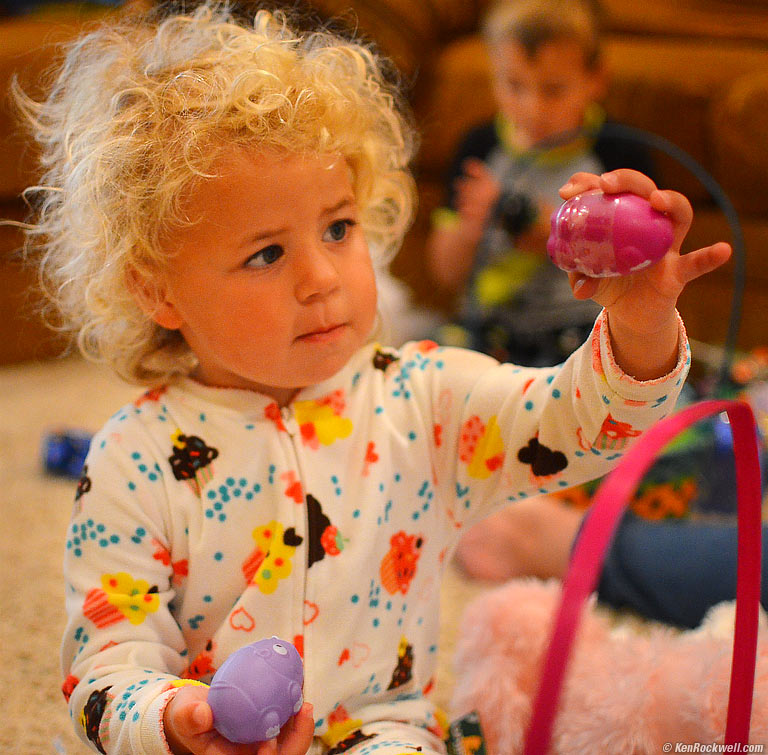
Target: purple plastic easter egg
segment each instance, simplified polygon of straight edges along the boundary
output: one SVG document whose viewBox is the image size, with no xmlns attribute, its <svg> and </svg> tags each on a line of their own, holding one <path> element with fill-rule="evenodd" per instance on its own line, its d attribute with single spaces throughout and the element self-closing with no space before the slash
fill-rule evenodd
<svg viewBox="0 0 768 755">
<path fill-rule="evenodd" d="M 243 647 L 228 657 L 215 674 L 210 685 L 208 701 L 213 711 L 214 726 L 219 733 L 232 742 L 246 744 L 274 739 L 288 719 L 299 711 L 303 703 L 303 666 L 301 657 L 292 643 L 273 637 Z"/>
<path fill-rule="evenodd" d="M 592 277 L 605 277 L 625 275 L 652 265 L 665 255 L 673 242 L 673 226 L 668 216 L 654 209 L 646 199 L 630 193 L 604 194 L 598 190 L 578 195 L 566 201 L 552 214 L 550 235 L 547 244 L 547 251 L 554 264 L 568 272 L 580 272 Z"/>
</svg>

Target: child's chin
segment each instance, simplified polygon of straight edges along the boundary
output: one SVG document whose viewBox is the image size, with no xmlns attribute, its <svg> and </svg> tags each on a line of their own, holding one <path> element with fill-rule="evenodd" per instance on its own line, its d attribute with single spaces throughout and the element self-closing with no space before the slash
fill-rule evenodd
<svg viewBox="0 0 768 755">
<path fill-rule="evenodd" d="M 307 386 L 319 383 L 332 378 L 342 370 L 349 361 L 352 355 L 351 354 L 343 357 L 321 360 L 323 361 L 316 364 L 312 370 L 311 379 L 307 380 Z"/>
</svg>

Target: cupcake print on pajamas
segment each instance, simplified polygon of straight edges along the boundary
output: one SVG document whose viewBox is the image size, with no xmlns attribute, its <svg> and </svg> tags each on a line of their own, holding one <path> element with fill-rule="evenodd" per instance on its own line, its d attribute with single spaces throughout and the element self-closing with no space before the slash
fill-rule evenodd
<svg viewBox="0 0 768 755">
<path fill-rule="evenodd" d="M 459 447 L 459 456 L 461 461 L 467 465 L 467 474 L 471 477 L 477 479 L 487 479 L 494 472 L 501 467 L 504 461 L 505 451 L 500 429 L 495 414 L 485 424 L 478 415 L 474 415 L 462 425 Z"/>
<path fill-rule="evenodd" d="M 632 427 L 629 423 L 618 421 L 608 414 L 601 427 L 599 435 L 594 444 L 594 447 L 604 450 L 609 450 L 620 451 L 625 449 L 630 439 L 641 435 L 641 431 Z"/>
<path fill-rule="evenodd" d="M 425 539 L 421 535 L 409 534 L 401 530 L 390 538 L 390 549 L 381 561 L 380 568 L 380 575 L 382 584 L 389 594 L 407 594 L 417 570 L 417 565 Z"/>
<path fill-rule="evenodd" d="M 109 686 L 101 690 L 96 690 L 91 693 L 80 716 L 80 723 L 84 730 L 89 741 L 93 743 L 97 750 L 101 753 L 106 754 L 105 742 L 102 742 L 101 733 L 101 723 L 108 708 L 109 702 L 115 698 L 109 691 L 113 688 Z"/>
<path fill-rule="evenodd" d="M 199 497 L 203 488 L 213 477 L 213 468 L 212 463 L 219 453 L 217 449 L 209 446 L 198 436 L 186 436 L 178 429 L 172 436 L 173 444 L 173 452 L 169 459 L 174 476 L 178 480 L 187 482 L 195 494 Z"/>
<path fill-rule="evenodd" d="M 405 684 L 411 680 L 414 660 L 413 646 L 408 641 L 406 637 L 402 635 L 398 649 L 398 658 L 396 667 L 392 675 L 391 681 L 387 689 L 390 690 L 395 689 Z"/>
<path fill-rule="evenodd" d="M 125 619 L 123 613 L 115 606 L 109 602 L 107 593 L 103 590 L 98 588 L 93 588 L 87 594 L 83 606 L 83 614 L 88 619 L 98 628 L 104 628 L 117 623 Z"/>
<path fill-rule="evenodd" d="M 134 625 L 142 624 L 147 614 L 156 612 L 159 606 L 158 586 L 150 586 L 144 579 L 135 579 L 129 573 L 121 572 L 114 574 L 103 574 L 101 580 L 101 588 L 93 588 L 87 594 L 83 606 L 83 614 L 98 628 L 104 628 L 125 620 Z"/>
</svg>

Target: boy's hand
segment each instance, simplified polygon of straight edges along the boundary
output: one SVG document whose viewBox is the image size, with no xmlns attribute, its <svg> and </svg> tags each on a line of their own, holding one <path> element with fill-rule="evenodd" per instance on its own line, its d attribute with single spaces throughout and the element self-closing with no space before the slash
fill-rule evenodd
<svg viewBox="0 0 768 755">
<path fill-rule="evenodd" d="M 658 190 L 653 181 L 637 171 L 622 169 L 598 176 L 586 173 L 576 173 L 560 191 L 561 198 L 568 199 L 587 190 L 599 189 L 606 193 L 631 192 L 647 199 L 655 209 L 666 213 L 673 222 L 674 233 L 672 247 L 657 264 L 626 276 L 607 278 L 591 278 L 580 273 L 570 273 L 569 277 L 575 296 L 580 299 L 592 298 L 608 310 L 608 318 L 616 359 L 625 371 L 640 379 L 650 379 L 664 375 L 674 365 L 677 353 L 677 325 L 675 309 L 679 295 L 690 281 L 715 269 L 727 261 L 731 252 L 730 246 L 723 242 L 681 255 L 680 247 L 691 225 L 693 214 L 689 201 L 679 192 Z"/>
<path fill-rule="evenodd" d="M 500 196 L 501 186 L 499 181 L 484 162 L 475 158 L 469 158 L 463 164 L 464 175 L 455 181 L 456 199 L 456 208 L 463 222 L 481 234 L 490 220 L 491 214 Z"/>
<path fill-rule="evenodd" d="M 253 744 L 235 744 L 226 739 L 213 728 L 213 713 L 207 702 L 208 688 L 195 685 L 181 687 L 165 708 L 163 721 L 165 734 L 172 751 L 177 755 L 272 755 L 306 755 L 312 743 L 314 727 L 311 705 L 305 703 L 301 710 L 284 725 L 276 740 Z"/>
</svg>

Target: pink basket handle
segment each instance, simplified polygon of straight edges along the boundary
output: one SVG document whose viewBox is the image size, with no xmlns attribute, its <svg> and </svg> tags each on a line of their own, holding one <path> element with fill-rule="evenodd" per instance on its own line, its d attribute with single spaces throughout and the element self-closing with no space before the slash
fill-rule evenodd
<svg viewBox="0 0 768 755">
<path fill-rule="evenodd" d="M 724 744 L 748 744 L 755 672 L 761 577 L 761 484 L 755 420 L 751 408 L 744 401 L 712 400 L 690 406 L 664 419 L 649 429 L 600 486 L 574 552 L 570 567 L 564 581 L 561 598 L 543 667 L 524 750 L 525 755 L 542 755 L 548 750 L 562 685 L 584 602 L 595 589 L 612 537 L 635 489 L 663 447 L 683 430 L 704 418 L 724 412 L 728 415 L 733 436 L 738 502 L 738 543 L 737 598 L 728 712 Z"/>
</svg>

